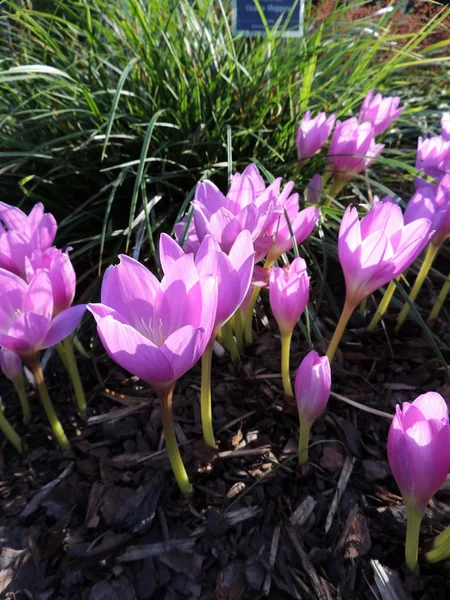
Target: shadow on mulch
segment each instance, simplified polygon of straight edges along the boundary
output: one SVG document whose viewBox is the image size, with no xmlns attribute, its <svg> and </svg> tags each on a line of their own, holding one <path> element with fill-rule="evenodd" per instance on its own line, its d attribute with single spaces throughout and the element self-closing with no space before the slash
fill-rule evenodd
<svg viewBox="0 0 450 600">
<path fill-rule="evenodd" d="M 96 363 L 107 388 L 92 380 L 91 362 L 79 360 L 85 381 L 90 381 L 90 424 L 79 424 L 56 357 L 50 361 L 49 386 L 73 444 L 73 450 L 64 454 L 53 449 L 41 410 L 35 407 L 32 427 L 24 435 L 30 452 L 21 460 L 5 443 L 0 458 L 3 472 L 0 478 L 0 598 L 44 600 L 251 599 L 257 598 L 288 599 L 380 598 L 376 582 L 387 576 L 399 599 L 447 598 L 448 586 L 443 568 L 423 565 L 421 578 L 410 578 L 402 571 L 406 515 L 387 462 L 386 447 L 389 418 L 361 410 L 333 397 L 327 412 L 312 428 L 309 470 L 299 475 L 296 466 L 298 423 L 295 404 L 283 396 L 279 371 L 279 342 L 273 322 L 271 331 L 261 328 L 257 340 L 240 363 L 215 357 L 213 373 L 214 424 L 219 444 L 217 453 L 201 443 L 198 366 L 176 385 L 174 406 L 177 433 L 196 494 L 190 502 L 178 494 L 164 449 L 158 401 L 152 392 L 136 378 L 128 378 L 103 355 Z M 362 317 L 355 315 L 333 366 L 333 391 L 375 410 L 393 414 L 395 405 L 432 389 L 449 398 L 450 386 L 427 341 L 415 325 L 407 323 L 400 339 L 391 338 L 394 360 L 382 329 L 367 338 Z M 422 529 L 422 545 L 450 522 L 450 481 L 429 505 Z M 292 365 L 296 367 L 306 350 L 300 334 L 293 344 Z M 450 344 L 449 326 L 442 320 L 438 325 L 443 342 Z M 333 320 L 319 321 L 320 330 L 332 333 Z M 4 396 L 11 415 L 14 399 L 9 392 Z M 18 411 L 11 419 L 20 430 Z M 387 320 L 388 333 L 394 323 Z"/>
</svg>

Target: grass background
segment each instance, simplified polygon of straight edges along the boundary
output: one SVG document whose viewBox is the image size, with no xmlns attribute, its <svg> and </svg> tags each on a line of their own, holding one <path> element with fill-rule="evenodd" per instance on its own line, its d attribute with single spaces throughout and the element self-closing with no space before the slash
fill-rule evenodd
<svg viewBox="0 0 450 600">
<path fill-rule="evenodd" d="M 269 31 L 266 37 L 246 38 L 231 33 L 231 3 L 224 0 L 44 0 L 3 1 L 0 10 L 0 182 L 2 197 L 11 204 L 27 207 L 41 200 L 60 222 L 58 243 L 74 246 L 72 256 L 81 276 L 103 270 L 123 249 L 147 256 L 154 254 L 155 235 L 161 230 L 171 230 L 174 220 L 183 214 L 199 179 L 211 178 L 224 188 L 232 168 L 241 168 L 253 160 L 263 167 L 267 176 L 295 178 L 300 191 L 314 173 L 323 170 L 324 156 L 315 157 L 298 174 L 294 139 L 296 126 L 305 110 L 334 112 L 341 118 L 357 112 L 364 95 L 373 87 L 380 91 L 401 96 L 408 109 L 385 139 L 386 150 L 367 178 L 363 177 L 348 189 L 349 196 L 366 195 L 369 188 L 394 191 L 406 200 L 410 191 L 417 138 L 421 133 L 438 133 L 440 109 L 450 107 L 446 79 L 448 71 L 448 40 L 434 41 L 433 34 L 445 28 L 449 9 L 437 7 L 434 17 L 406 32 L 400 27 L 404 18 L 402 4 L 394 1 L 383 12 L 375 2 L 339 1 L 323 15 L 310 0 L 306 2 L 304 39 L 284 39 Z"/>
</svg>

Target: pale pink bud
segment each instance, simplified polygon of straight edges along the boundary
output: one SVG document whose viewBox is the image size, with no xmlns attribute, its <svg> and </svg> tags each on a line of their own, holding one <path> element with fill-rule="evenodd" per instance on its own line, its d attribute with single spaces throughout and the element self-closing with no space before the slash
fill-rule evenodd
<svg viewBox="0 0 450 600">
<path fill-rule="evenodd" d="M 317 352 L 311 350 L 302 361 L 297 371 L 295 382 L 295 393 L 300 419 L 304 419 L 310 426 L 314 422 L 325 409 L 329 398 L 331 387 L 331 373 L 329 361 L 327 356 L 320 357 Z"/>
<path fill-rule="evenodd" d="M 309 298 L 309 283 L 310 279 L 307 274 L 306 265 L 305 261 L 301 258 L 295 258 L 288 268 L 275 268 L 271 270 L 269 285 L 269 296 L 271 308 L 282 335 L 290 335 L 306 306 Z"/>
</svg>

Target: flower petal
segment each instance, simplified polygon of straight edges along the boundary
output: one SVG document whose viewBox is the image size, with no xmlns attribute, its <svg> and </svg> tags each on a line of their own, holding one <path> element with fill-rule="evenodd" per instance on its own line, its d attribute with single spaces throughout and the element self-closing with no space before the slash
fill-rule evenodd
<svg viewBox="0 0 450 600">
<path fill-rule="evenodd" d="M 417 407 L 426 419 L 434 419 L 442 421 L 448 424 L 449 420 L 448 407 L 443 397 L 438 392 L 429 392 L 419 396 L 413 401 L 413 406 Z"/>
<path fill-rule="evenodd" d="M 107 352 L 114 361 L 131 373 L 150 383 L 157 382 L 170 382 L 175 380 L 174 373 L 170 363 L 159 348 L 132 327 L 115 319 L 112 314 L 100 320 L 97 327 L 100 338 Z"/>
<path fill-rule="evenodd" d="M 209 340 L 204 330 L 199 328 L 196 329 L 188 325 L 177 330 L 168 337 L 160 348 L 161 352 L 166 358 L 173 370 L 173 379 L 177 380 L 193 367 L 202 355 Z"/>
<path fill-rule="evenodd" d="M 172 264 L 179 258 L 185 254 L 183 250 L 173 238 L 163 232 L 160 236 L 159 244 L 159 248 L 160 260 L 164 274 Z"/>
<path fill-rule="evenodd" d="M 74 331 L 79 324 L 86 310 L 86 304 L 79 304 L 81 305 L 72 306 L 58 314 L 50 323 L 47 333 L 39 347 L 43 349 L 48 348 L 63 340 Z"/>
<path fill-rule="evenodd" d="M 0 344 L 9 349 L 22 355 L 28 354 L 40 349 L 41 343 L 47 332 L 49 324 L 49 320 L 45 316 L 31 312 L 21 313 L 14 322 L 7 333 L 10 340 L 2 340 L 0 335 Z"/>
<path fill-rule="evenodd" d="M 106 270 L 103 280 L 101 294 L 101 303 L 114 309 L 125 318 L 129 324 L 145 335 L 152 330 L 153 322 L 153 307 L 160 285 L 158 279 L 143 265 L 137 261 L 125 255 L 119 255 L 119 265 L 110 267 Z"/>
<path fill-rule="evenodd" d="M 28 287 L 24 300 L 23 310 L 26 312 L 32 312 L 41 315 L 46 318 L 49 323 L 53 312 L 53 295 L 51 282 L 46 272 L 40 269 L 33 277 Z"/>
</svg>

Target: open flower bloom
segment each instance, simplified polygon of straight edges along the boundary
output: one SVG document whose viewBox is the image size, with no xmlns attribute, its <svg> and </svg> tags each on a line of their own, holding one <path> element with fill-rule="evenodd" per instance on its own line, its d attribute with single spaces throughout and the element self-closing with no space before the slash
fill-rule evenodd
<svg viewBox="0 0 450 600">
<path fill-rule="evenodd" d="M 334 126 L 336 117 L 333 113 L 328 118 L 324 112 L 319 113 L 316 117 L 311 118 L 311 111 L 308 110 L 304 116 L 297 131 L 296 138 L 297 149 L 299 161 L 302 161 L 312 156 L 321 149 L 328 139 L 331 132 Z"/>
<path fill-rule="evenodd" d="M 0 348 L 0 367 L 4 374 L 10 381 L 15 382 L 23 377 L 23 370 L 22 361 L 19 355 L 5 348 Z"/>
<path fill-rule="evenodd" d="M 424 139 L 419 136 L 415 167 L 421 172 L 439 182 L 450 169 L 450 142 L 439 135 Z M 425 184 L 428 184 L 426 180 L 419 176 L 415 178 L 415 185 L 416 189 Z"/>
<path fill-rule="evenodd" d="M 86 309 L 86 305 L 79 305 L 68 308 L 53 318 L 53 295 L 51 283 L 46 271 L 39 271 L 28 284 L 16 275 L 0 268 L 0 288 L 2 292 L 2 301 L 0 305 L 0 345 L 18 354 L 25 360 L 29 357 L 35 356 L 40 350 L 53 346 L 71 334 L 78 325 Z"/>
<path fill-rule="evenodd" d="M 346 283 L 346 303 L 354 308 L 370 294 L 399 275 L 412 264 L 429 240 L 431 221 L 426 218 L 419 218 L 407 224 L 404 223 L 403 215 L 399 206 L 391 202 L 381 202 L 375 204 L 371 211 L 359 221 L 357 209 L 348 207 L 343 217 L 339 231 L 338 252 Z"/>
<path fill-rule="evenodd" d="M 311 350 L 302 361 L 297 371 L 295 382 L 295 393 L 300 419 L 304 419 L 310 426 L 316 420 L 325 409 L 329 398 L 331 387 L 331 372 L 329 360 L 326 356 L 320 357 L 317 352 Z"/>
<path fill-rule="evenodd" d="M 369 167 L 372 162 L 381 152 L 384 145 L 375 143 L 373 126 L 368 122 L 360 123 L 357 118 L 353 117 L 342 122 L 337 121 L 331 142 L 327 158 L 329 167 L 334 173 L 336 177 L 349 180 L 351 177 Z"/>
<path fill-rule="evenodd" d="M 266 222 L 269 213 L 279 191 L 281 180 L 277 179 L 267 189 L 255 165 L 249 165 L 242 174 L 237 173 L 233 177 L 230 189 L 225 197 L 212 182 L 206 181 L 198 184 L 196 189 L 194 203 L 194 220 L 196 232 L 200 241 L 208 234 L 212 235 L 218 242 L 223 250 L 228 253 L 239 232 L 246 230 L 250 230 L 253 241 L 259 236 Z"/>
<path fill-rule="evenodd" d="M 68 254 L 71 249 L 71 247 L 64 252 L 54 246 L 44 251 L 40 250 L 35 250 L 30 257 L 25 257 L 25 267 L 27 280 L 30 281 L 38 270 L 45 270 L 50 280 L 52 286 L 54 306 L 53 309 L 55 315 L 70 307 L 74 299 L 76 286 L 76 275 Z"/>
<path fill-rule="evenodd" d="M 429 501 L 444 483 L 450 467 L 450 431 L 447 405 L 440 394 L 433 392 L 429 392 L 418 397 L 412 404 L 407 402 L 403 403 L 402 408 L 397 406 L 395 416 L 390 427 L 387 445 L 388 457 L 391 469 L 395 479 L 405 501 L 413 502 L 418 512 L 423 514 Z"/>
<path fill-rule="evenodd" d="M 56 235 L 57 225 L 54 217 L 50 214 L 45 214 L 43 205 L 39 202 L 35 205 L 28 216 L 19 209 L 0 201 L 0 267 L 25 278 L 25 257 L 31 255 L 34 250 L 45 250 L 51 246 Z"/>
<path fill-rule="evenodd" d="M 269 290 L 269 295 L 270 305 L 274 316 L 277 322 L 282 335 L 290 335 L 304 310 L 309 300 L 309 293 L 310 279 L 307 274 L 306 263 L 302 258 L 295 258 L 289 267 L 285 268 L 273 268 L 270 273 Z"/>
<path fill-rule="evenodd" d="M 211 235 L 206 235 L 201 244 L 195 257 L 195 266 L 200 277 L 211 275 L 216 278 L 218 289 L 217 308 L 214 323 L 215 332 L 227 322 L 241 304 L 248 291 L 252 276 L 254 264 L 254 250 L 250 232 L 245 230 L 239 233 L 228 254 L 222 251 L 218 242 Z M 176 241 L 163 233 L 160 238 L 160 258 L 164 272 L 169 272 L 175 261 L 186 255 Z"/>
<path fill-rule="evenodd" d="M 170 386 L 193 366 L 201 356 L 211 336 L 214 325 L 217 305 L 217 282 L 211 275 L 199 276 L 192 253 L 179 258 L 167 270 L 161 282 L 142 264 L 124 255 L 120 255 L 120 263 L 107 269 L 102 282 L 101 303 L 88 304 L 88 308 L 95 318 L 99 335 L 104 346 L 111 358 L 126 370 L 152 384 L 158 393 Z"/>
<path fill-rule="evenodd" d="M 450 112 L 446 112 L 442 114 L 441 121 L 441 136 L 444 140 L 449 141 L 450 141 Z"/>
<path fill-rule="evenodd" d="M 381 93 L 374 95 L 374 90 L 371 89 L 364 100 L 359 113 L 359 120 L 362 122 L 366 121 L 372 124 L 375 137 L 387 130 L 398 117 L 402 114 L 404 107 L 397 108 L 400 102 L 400 97 L 383 97 Z"/>
</svg>

